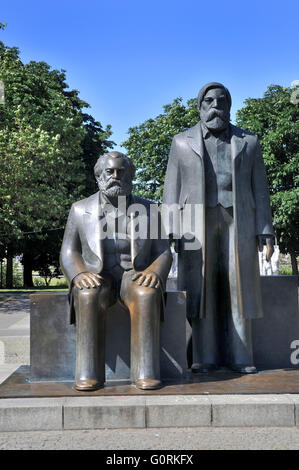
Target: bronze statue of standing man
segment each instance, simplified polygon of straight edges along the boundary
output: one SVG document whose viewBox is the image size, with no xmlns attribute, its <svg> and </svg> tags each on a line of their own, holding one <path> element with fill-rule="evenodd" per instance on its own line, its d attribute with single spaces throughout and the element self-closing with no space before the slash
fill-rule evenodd
<svg viewBox="0 0 299 470">
<path fill-rule="evenodd" d="M 261 317 L 263 313 L 257 248 L 267 244 L 267 259 L 271 258 L 273 251 L 273 230 L 271 218 L 270 203 L 264 164 L 257 136 L 230 124 L 231 95 L 221 83 L 208 83 L 200 91 L 198 97 L 198 107 L 200 114 L 200 121 L 197 125 L 174 137 L 169 157 L 164 192 L 164 204 L 178 204 L 178 212 L 183 212 L 187 205 L 198 206 L 200 215 L 199 228 L 194 235 L 194 250 L 186 233 L 179 233 L 178 227 L 169 227 L 169 233 L 175 238 L 179 253 L 179 288 L 187 290 L 187 315 L 192 324 L 193 356 L 192 371 L 204 372 L 225 366 L 242 373 L 256 373 L 252 351 L 251 320 Z"/>
</svg>

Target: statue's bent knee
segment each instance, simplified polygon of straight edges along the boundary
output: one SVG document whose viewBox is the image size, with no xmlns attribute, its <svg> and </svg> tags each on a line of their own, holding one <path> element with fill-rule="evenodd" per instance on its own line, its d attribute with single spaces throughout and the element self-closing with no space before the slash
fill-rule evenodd
<svg viewBox="0 0 299 470">
<path fill-rule="evenodd" d="M 148 300 L 153 301 L 151 300 L 162 295 L 160 289 L 142 286 L 136 285 L 132 286 L 131 287 L 131 292 L 132 298 L 140 301 L 144 301 Z"/>
<path fill-rule="evenodd" d="M 113 292 L 111 288 L 110 284 L 107 284 L 88 289 L 86 288 L 82 289 L 82 290 L 75 287 L 75 306 L 77 313 L 81 314 L 81 308 L 85 310 L 91 308 L 96 314 L 100 308 L 100 310 L 106 310 L 114 303 L 113 296 Z"/>
<path fill-rule="evenodd" d="M 74 287 L 75 294 L 81 297 L 85 297 L 85 296 L 89 297 L 93 297 L 101 295 L 103 292 L 103 286 L 99 286 L 97 287 L 80 289 L 76 287 Z"/>
</svg>

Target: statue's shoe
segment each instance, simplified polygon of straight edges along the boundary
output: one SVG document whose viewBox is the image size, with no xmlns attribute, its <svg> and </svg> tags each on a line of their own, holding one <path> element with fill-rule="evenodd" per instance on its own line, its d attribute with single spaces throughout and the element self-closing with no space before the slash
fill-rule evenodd
<svg viewBox="0 0 299 470">
<path fill-rule="evenodd" d="M 253 374 L 257 373 L 257 370 L 255 366 L 253 365 L 235 364 L 234 364 L 230 366 L 231 370 L 232 370 L 241 374 Z"/>
<path fill-rule="evenodd" d="M 75 381 L 74 387 L 76 390 L 81 391 L 91 391 L 96 390 L 102 387 L 103 387 L 103 383 L 96 381 L 98 380 L 87 379 Z"/>
<path fill-rule="evenodd" d="M 206 373 L 217 370 L 218 368 L 219 367 L 215 364 L 211 363 L 193 363 L 191 367 L 192 372 L 195 373 Z"/>
<path fill-rule="evenodd" d="M 144 378 L 136 381 L 135 384 L 136 387 L 142 390 L 150 390 L 157 389 L 161 387 L 161 381 L 159 380 L 148 378 Z"/>
</svg>

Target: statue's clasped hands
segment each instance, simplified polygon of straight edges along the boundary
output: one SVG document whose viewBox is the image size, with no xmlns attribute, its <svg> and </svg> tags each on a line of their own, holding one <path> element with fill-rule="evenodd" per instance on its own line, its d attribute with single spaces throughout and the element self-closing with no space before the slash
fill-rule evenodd
<svg viewBox="0 0 299 470">
<path fill-rule="evenodd" d="M 140 286 L 154 288 L 158 288 L 160 285 L 160 281 L 158 276 L 152 271 L 144 271 L 133 274 L 132 279 L 132 281 L 137 283 Z"/>
</svg>

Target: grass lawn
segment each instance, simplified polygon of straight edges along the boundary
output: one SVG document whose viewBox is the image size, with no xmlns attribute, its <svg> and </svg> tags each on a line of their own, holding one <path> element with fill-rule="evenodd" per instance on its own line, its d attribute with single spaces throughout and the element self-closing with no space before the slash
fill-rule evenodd
<svg viewBox="0 0 299 470">
<path fill-rule="evenodd" d="M 25 293 L 44 292 L 66 292 L 69 290 L 66 288 L 58 288 L 52 287 L 54 288 L 48 287 L 49 288 L 43 287 L 34 287 L 36 288 L 26 289 L 21 288 L 19 289 L 0 289 L 0 293 Z M 3 297 L 0 296 L 0 300 L 3 300 Z"/>
<path fill-rule="evenodd" d="M 5 289 L 7 288 L 0 289 L 0 294 L 3 293 L 7 294 L 8 293 L 29 293 L 45 291 L 55 292 L 56 291 L 68 291 L 68 286 L 67 282 L 65 278 L 53 278 L 50 283 L 48 287 L 46 286 L 45 281 L 42 277 L 35 275 L 33 278 L 34 287 L 30 288 L 24 288 L 20 286 L 22 286 L 22 275 L 18 280 L 17 286 L 19 285 L 20 287 L 15 287 L 12 289 Z M 1 297 L 0 300 L 4 300 Z"/>
</svg>

